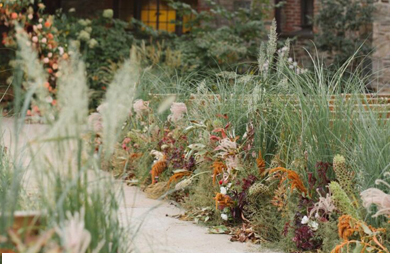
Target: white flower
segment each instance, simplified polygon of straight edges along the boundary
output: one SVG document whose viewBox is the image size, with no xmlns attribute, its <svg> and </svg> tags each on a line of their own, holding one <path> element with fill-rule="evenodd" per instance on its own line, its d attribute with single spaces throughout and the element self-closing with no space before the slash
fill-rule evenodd
<svg viewBox="0 0 400 264">
<path fill-rule="evenodd" d="M 38 42 L 38 37 L 37 36 L 33 36 L 32 39 L 33 42 L 36 43 Z"/>
<path fill-rule="evenodd" d="M 89 41 L 90 39 L 90 33 L 86 32 L 88 31 L 81 30 L 78 36 L 78 39 L 84 41 Z"/>
<path fill-rule="evenodd" d="M 377 212 L 371 217 L 376 217 L 380 215 L 386 215 L 386 216 L 390 215 L 390 195 L 385 193 L 379 189 L 375 188 L 370 188 L 360 193 L 361 198 L 363 202 L 363 206 L 368 210 L 372 204 L 375 204 L 377 208 Z M 381 180 L 377 180 L 375 184 L 383 183 L 389 187 L 391 186 L 387 183 Z"/>
<path fill-rule="evenodd" d="M 42 38 L 41 42 L 43 43 L 47 43 L 47 39 L 46 38 Z"/>
<path fill-rule="evenodd" d="M 101 114 L 97 113 L 92 113 L 88 118 L 89 128 L 95 132 L 95 133 L 99 134 L 101 133 L 103 129 L 102 118 Z"/>
<path fill-rule="evenodd" d="M 226 165 L 228 168 L 229 169 L 236 169 L 236 171 L 239 167 L 240 161 L 238 156 L 236 155 L 234 156 L 228 156 L 226 159 Z"/>
<path fill-rule="evenodd" d="M 107 110 L 108 106 L 108 103 L 102 103 L 96 108 L 97 112 L 102 113 L 102 112 Z"/>
<path fill-rule="evenodd" d="M 162 152 L 154 150 L 151 150 L 150 155 L 154 156 L 155 157 L 155 161 L 154 162 L 162 160 L 165 160 L 165 156 Z"/>
<path fill-rule="evenodd" d="M 53 56 L 53 53 L 50 52 L 50 54 L 49 52 L 47 57 L 50 58 Z"/>
<path fill-rule="evenodd" d="M 49 97 L 45 97 L 47 98 L 45 99 L 47 103 L 52 103 L 53 99 L 51 96 L 47 96 Z"/>
<path fill-rule="evenodd" d="M 317 222 L 313 221 L 310 221 L 308 225 L 313 231 L 316 231 L 317 230 L 319 226 Z"/>
<path fill-rule="evenodd" d="M 183 103 L 179 103 L 173 102 L 175 103 L 172 103 L 170 110 L 172 114 L 168 116 L 168 120 L 174 122 L 174 123 L 182 119 L 184 114 L 187 113 L 187 108 L 185 104 Z"/>
<path fill-rule="evenodd" d="M 70 8 L 68 12 L 71 13 L 76 12 L 76 9 L 74 8 Z"/>
<path fill-rule="evenodd" d="M 289 63 L 293 62 L 293 59 L 290 57 L 289 56 L 288 61 Z"/>
<path fill-rule="evenodd" d="M 98 44 L 97 40 L 95 39 L 90 39 L 89 44 L 89 48 L 93 48 L 97 46 Z"/>
<path fill-rule="evenodd" d="M 140 117 L 144 114 L 143 113 L 149 110 L 149 101 L 144 101 L 141 99 L 137 100 L 136 100 L 133 105 L 134 112 Z"/>
<path fill-rule="evenodd" d="M 83 26 L 87 26 L 88 25 L 87 20 L 81 19 L 77 21 L 79 22 L 78 23 Z"/>
<path fill-rule="evenodd" d="M 220 192 L 221 194 L 226 195 L 227 193 L 227 189 L 224 187 L 220 187 Z"/>
<path fill-rule="evenodd" d="M 295 62 L 292 64 L 296 67 L 298 64 L 299 63 Z"/>
<path fill-rule="evenodd" d="M 269 60 L 266 60 L 266 61 L 263 65 L 264 70 L 267 71 L 269 67 Z"/>
<path fill-rule="evenodd" d="M 90 232 L 85 229 L 84 216 L 84 211 L 83 207 L 80 211 L 80 213 L 76 212 L 73 215 L 69 212 L 66 213 L 67 219 L 60 227 L 56 227 L 56 232 L 60 237 L 62 241 L 63 246 L 66 252 L 71 253 L 84 253 L 88 249 L 91 240 L 91 236 Z"/>
<path fill-rule="evenodd" d="M 161 150 L 165 150 L 166 149 L 170 147 L 166 144 L 164 144 L 161 146 Z"/>
<path fill-rule="evenodd" d="M 37 27 L 38 29 L 42 29 L 43 25 L 42 27 L 42 24 L 38 24 Z"/>
<path fill-rule="evenodd" d="M 62 47 L 58 47 L 59 53 L 61 55 L 65 54 L 64 53 L 64 48 Z"/>
<path fill-rule="evenodd" d="M 230 152 L 231 150 L 235 150 L 237 149 L 237 145 L 235 141 L 232 141 L 232 140 L 228 138 L 225 138 L 220 141 L 220 145 L 214 150 L 222 150 L 226 152 Z"/>
<path fill-rule="evenodd" d="M 301 221 L 301 224 L 307 224 L 309 222 L 309 218 L 306 216 L 304 216 Z"/>
<path fill-rule="evenodd" d="M 45 57 L 43 60 L 43 61 L 45 64 L 49 63 L 49 58 Z"/>
<path fill-rule="evenodd" d="M 28 17 L 31 21 L 33 19 L 33 15 L 31 14 L 29 14 Z"/>
<path fill-rule="evenodd" d="M 112 19 L 114 14 L 112 9 L 107 9 L 103 11 L 103 17 L 111 19 L 111 17 Z"/>
<path fill-rule="evenodd" d="M 228 221 L 228 215 L 226 214 L 221 214 L 221 218 L 226 221 Z"/>
</svg>

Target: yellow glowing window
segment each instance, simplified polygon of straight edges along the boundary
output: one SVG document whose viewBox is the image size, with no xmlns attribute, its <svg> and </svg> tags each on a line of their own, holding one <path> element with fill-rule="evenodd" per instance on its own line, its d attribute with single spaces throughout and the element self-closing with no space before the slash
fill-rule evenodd
<svg viewBox="0 0 400 264">
<path fill-rule="evenodd" d="M 149 0 L 147 1 L 143 1 L 140 11 L 141 21 L 145 24 L 157 30 L 162 30 L 170 32 L 177 32 L 177 27 L 175 21 L 179 20 L 183 21 L 182 32 L 185 33 L 191 30 L 186 24 L 192 18 L 189 16 L 177 17 L 176 10 L 175 10 L 168 6 L 167 2 L 162 0 Z"/>
<path fill-rule="evenodd" d="M 143 23 L 147 25 L 152 27 L 157 30 L 164 30 L 170 32 L 175 32 L 176 28 L 176 24 L 172 22 L 176 20 L 176 11 L 168 6 L 164 1 L 152 0 L 154 1 L 148 1 L 144 3 L 141 9 L 141 19 Z"/>
</svg>

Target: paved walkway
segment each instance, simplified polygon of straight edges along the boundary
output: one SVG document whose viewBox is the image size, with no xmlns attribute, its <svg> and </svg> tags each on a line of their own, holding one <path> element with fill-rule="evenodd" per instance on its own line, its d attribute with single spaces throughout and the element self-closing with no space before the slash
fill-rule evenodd
<svg viewBox="0 0 400 264">
<path fill-rule="evenodd" d="M 173 204 L 166 201 L 159 201 L 147 198 L 145 194 L 137 187 L 132 187 L 124 186 L 125 201 L 121 206 L 119 216 L 123 223 L 132 234 L 134 247 L 134 251 L 145 252 L 211 252 L 220 253 L 259 252 L 261 249 L 264 253 L 269 251 L 251 243 L 230 242 L 230 235 L 208 234 L 206 227 L 189 222 L 183 221 L 168 216 L 176 215 L 184 211 Z M 41 133 L 46 133 L 46 126 L 38 124 L 26 124 L 20 136 L 20 141 L 18 145 L 23 148 L 27 141 L 31 140 Z M 15 140 L 13 134 L 13 120 L 8 118 L 4 118 L 2 122 L 3 143 L 12 151 Z M 36 190 L 34 182 L 30 181 L 32 177 L 27 173 L 25 177 L 25 182 L 28 189 L 33 192 Z M 24 164 L 28 166 L 29 160 L 24 160 Z"/>
<path fill-rule="evenodd" d="M 219 234 L 208 234 L 206 227 L 186 221 L 182 221 L 168 216 L 176 215 L 184 211 L 173 204 L 163 201 L 159 201 L 146 198 L 145 194 L 136 187 L 124 187 L 124 188 L 126 205 L 121 209 L 121 217 L 125 224 L 128 223 L 132 226 L 136 226 L 142 222 L 142 225 L 135 240 L 136 249 L 141 252 L 169 252 L 224 253 L 255 252 L 263 251 L 264 252 L 269 252 L 259 246 L 250 243 L 230 242 L 230 236 Z"/>
</svg>

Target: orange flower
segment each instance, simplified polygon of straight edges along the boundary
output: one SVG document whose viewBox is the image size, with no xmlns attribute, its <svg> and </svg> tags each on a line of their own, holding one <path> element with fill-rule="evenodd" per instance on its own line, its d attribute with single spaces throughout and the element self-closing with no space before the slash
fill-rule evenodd
<svg viewBox="0 0 400 264">
<path fill-rule="evenodd" d="M 261 151 L 260 149 L 259 154 L 256 160 L 260 175 L 261 175 L 265 172 L 266 164 L 263 158 L 262 157 Z"/>
<path fill-rule="evenodd" d="M 225 164 L 219 161 L 215 161 L 212 166 L 213 170 L 213 185 L 215 185 L 216 177 L 218 175 L 222 173 L 224 169 L 225 171 L 227 168 Z"/>
<path fill-rule="evenodd" d="M 353 219 L 351 216 L 347 215 L 341 215 L 343 216 L 339 217 L 338 227 L 338 231 L 339 237 L 347 241 L 350 236 L 352 236 L 355 231 L 357 231 L 356 229 L 352 227 L 352 225 L 351 220 Z"/>
<path fill-rule="evenodd" d="M 339 253 L 343 252 L 343 249 L 347 248 L 348 253 L 350 249 L 350 244 L 354 244 L 356 245 L 361 244 L 362 246 L 361 253 L 366 251 L 371 252 L 379 252 L 377 253 L 389 252 L 387 248 L 383 244 L 383 238 L 378 234 L 382 233 L 386 233 L 386 229 L 382 228 L 373 228 L 372 226 L 368 226 L 365 222 L 358 220 L 348 215 L 343 215 L 339 217 L 338 228 L 338 236 L 345 241 L 333 248 L 332 253 Z M 358 240 L 349 240 L 349 238 L 354 235 L 359 237 Z"/>
<path fill-rule="evenodd" d="M 156 162 L 152 167 L 151 172 L 152 180 L 152 184 L 155 184 L 156 182 L 156 177 L 158 177 L 161 173 L 165 171 L 167 167 L 167 163 L 166 163 L 165 159 L 164 159 Z"/>
<path fill-rule="evenodd" d="M 53 39 L 54 38 L 53 34 L 49 33 L 48 33 L 47 37 L 49 38 L 47 39 Z"/>
<path fill-rule="evenodd" d="M 291 183 L 291 191 L 296 188 L 297 189 L 302 193 L 303 193 L 307 194 L 307 190 L 299 176 L 295 171 L 289 170 L 285 168 L 281 167 L 276 167 L 278 168 L 271 169 L 268 174 L 272 174 L 276 172 L 282 172 L 287 174 L 285 175 L 281 175 L 281 184 L 284 180 L 288 179 Z"/>
<path fill-rule="evenodd" d="M 231 206 L 233 203 L 232 199 L 227 195 L 225 195 L 221 193 L 217 193 L 214 199 L 216 202 L 216 209 L 218 210 L 219 207 L 223 208 L 226 207 Z"/>
<path fill-rule="evenodd" d="M 168 187 L 169 189 L 169 187 L 172 182 L 176 182 L 177 181 L 185 176 L 187 176 L 191 175 L 191 172 L 189 171 L 179 171 L 181 172 L 177 172 L 172 175 L 169 180 L 167 185 Z"/>
<path fill-rule="evenodd" d="M 18 18 L 18 14 L 14 12 L 11 14 L 11 19 L 17 19 Z"/>
<path fill-rule="evenodd" d="M 44 25 L 46 28 L 50 28 L 52 24 L 51 23 L 51 22 L 47 20 Z"/>
</svg>

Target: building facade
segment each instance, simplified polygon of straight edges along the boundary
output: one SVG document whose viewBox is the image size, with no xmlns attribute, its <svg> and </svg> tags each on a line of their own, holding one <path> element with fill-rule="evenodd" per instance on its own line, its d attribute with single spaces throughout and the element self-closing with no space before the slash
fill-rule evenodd
<svg viewBox="0 0 400 264">
<path fill-rule="evenodd" d="M 170 31 L 180 34 L 189 31 L 185 26 L 185 22 L 190 17 L 179 17 L 174 10 L 169 7 L 164 0 L 43 0 L 51 12 L 59 8 L 66 10 L 74 7 L 79 16 L 89 17 L 93 15 L 95 10 L 110 9 L 114 10 L 115 17 L 125 20 L 129 20 L 135 18 L 156 29 Z M 311 21 L 318 11 L 320 4 L 320 0 L 271 0 L 271 10 L 270 19 L 275 18 L 277 22 L 279 35 L 283 38 L 290 37 L 296 37 L 294 48 L 296 56 L 300 61 L 308 56 L 302 47 L 313 40 L 313 36 L 316 30 Z M 375 50 L 372 56 L 372 71 L 376 74 L 371 88 L 383 93 L 390 93 L 390 0 L 375 0 L 374 3 L 376 9 L 373 20 L 372 31 L 372 44 Z M 213 0 L 217 3 L 223 6 L 230 11 L 240 8 L 245 8 L 250 7 L 252 0 Z M 205 0 L 181 0 L 199 11 L 210 9 Z M 178 26 L 172 21 L 181 21 L 183 26 Z M 225 21 L 219 21 L 222 26 Z M 272 5 L 277 5 L 277 8 L 273 8 Z"/>
</svg>

